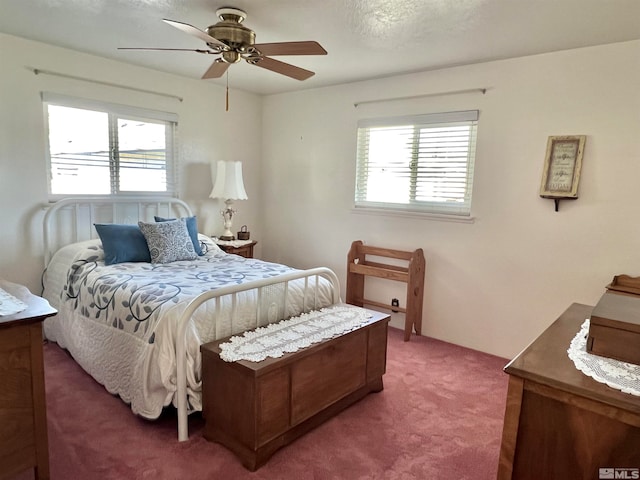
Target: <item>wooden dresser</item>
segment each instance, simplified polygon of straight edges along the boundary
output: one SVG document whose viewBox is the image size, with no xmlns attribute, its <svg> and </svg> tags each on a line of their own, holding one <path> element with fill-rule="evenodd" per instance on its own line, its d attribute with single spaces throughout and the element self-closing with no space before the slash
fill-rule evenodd
<svg viewBox="0 0 640 480">
<path fill-rule="evenodd" d="M 49 479 L 49 471 L 46 410 L 44 381 L 42 320 L 57 313 L 45 299 L 33 295 L 24 287 L 0 280 L 0 287 L 26 304 L 28 308 L 18 313 L 0 317 L 0 479 L 10 478 L 27 469 L 34 468 L 35 479 Z"/>
<path fill-rule="evenodd" d="M 207 439 L 221 443 L 234 452 L 246 468 L 253 471 L 266 462 L 274 452 L 368 394 L 383 389 L 382 378 L 386 365 L 387 329 L 390 316 L 377 312 L 370 312 L 374 315 L 366 325 L 345 334 L 310 346 L 299 351 L 285 354 L 279 358 L 268 358 L 260 362 L 240 361 L 227 363 L 221 359 L 219 345 L 229 339 L 218 340 L 201 346 L 202 356 L 203 411 L 206 420 L 204 435 Z"/>
<path fill-rule="evenodd" d="M 620 473 L 635 475 L 634 471 L 640 469 L 640 397 L 624 393 L 594 380 L 577 369 L 567 353 L 571 341 L 576 335 L 585 319 L 589 318 L 593 307 L 574 303 L 538 338 L 504 368 L 510 374 L 498 474 L 498 480 L 516 479 L 521 480 L 559 479 L 588 480 L 603 478 L 639 478 L 635 476 L 608 476 L 599 469 L 619 469 L 633 469 Z"/>
</svg>

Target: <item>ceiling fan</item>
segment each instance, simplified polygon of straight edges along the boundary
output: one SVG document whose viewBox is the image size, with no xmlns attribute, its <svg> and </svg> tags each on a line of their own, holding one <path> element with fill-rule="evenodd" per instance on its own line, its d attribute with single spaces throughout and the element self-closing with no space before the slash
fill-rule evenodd
<svg viewBox="0 0 640 480">
<path fill-rule="evenodd" d="M 202 79 L 218 78 L 224 75 L 230 65 L 243 59 L 248 63 L 299 80 L 304 80 L 314 75 L 314 72 L 271 58 L 269 56 L 290 55 L 327 55 L 326 50 L 316 41 L 301 41 L 255 44 L 255 32 L 241 24 L 247 16 L 244 11 L 235 8 L 225 7 L 217 10 L 216 14 L 221 21 L 206 28 L 206 32 L 191 25 L 173 20 L 162 19 L 168 24 L 186 33 L 194 36 L 204 41 L 207 45 L 208 49 L 154 48 L 121 47 L 120 50 L 154 50 L 177 51 L 192 51 L 204 54 L 220 55 L 203 75 Z"/>
</svg>

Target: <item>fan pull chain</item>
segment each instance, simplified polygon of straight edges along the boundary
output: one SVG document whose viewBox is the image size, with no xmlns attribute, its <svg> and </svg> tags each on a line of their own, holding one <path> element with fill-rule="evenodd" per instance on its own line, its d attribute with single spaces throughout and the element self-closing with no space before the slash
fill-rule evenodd
<svg viewBox="0 0 640 480">
<path fill-rule="evenodd" d="M 226 111 L 229 111 L 229 95 L 228 78 L 229 74 L 227 69 L 226 76 Z"/>
</svg>

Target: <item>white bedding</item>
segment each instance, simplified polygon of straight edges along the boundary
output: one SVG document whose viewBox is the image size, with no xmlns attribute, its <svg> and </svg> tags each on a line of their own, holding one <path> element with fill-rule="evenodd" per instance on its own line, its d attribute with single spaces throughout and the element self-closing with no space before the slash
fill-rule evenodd
<svg viewBox="0 0 640 480">
<path fill-rule="evenodd" d="M 121 396 L 131 407 L 134 413 L 150 419 L 157 418 L 165 406 L 176 403 L 176 376 L 175 339 L 177 322 L 189 301 L 205 291 L 293 271 L 290 267 L 224 253 L 206 237 L 199 236 L 209 249 L 203 256 L 191 261 L 180 261 L 167 264 L 127 263 L 104 266 L 102 247 L 99 240 L 91 240 L 66 246 L 54 255 L 44 275 L 44 296 L 60 313 L 44 322 L 45 335 L 50 340 L 69 350 L 77 362 L 110 392 Z M 214 301 L 207 302 L 194 314 L 188 334 L 187 349 L 187 383 L 190 411 L 201 410 L 200 365 L 200 344 L 237 333 L 301 313 L 304 305 L 308 308 L 318 308 L 331 305 L 332 287 L 323 279 L 317 305 L 311 291 L 304 300 L 304 280 L 289 284 L 286 312 L 282 303 L 284 289 L 280 286 L 270 287 L 261 297 L 261 319 L 256 319 L 257 292 L 251 291 L 239 293 L 236 314 L 231 320 L 231 300 L 225 297 L 221 302 L 221 310 L 214 321 Z"/>
</svg>

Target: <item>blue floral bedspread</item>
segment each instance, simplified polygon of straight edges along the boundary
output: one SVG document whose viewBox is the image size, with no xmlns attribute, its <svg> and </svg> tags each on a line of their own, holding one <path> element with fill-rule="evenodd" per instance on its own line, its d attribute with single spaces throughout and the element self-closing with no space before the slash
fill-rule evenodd
<svg viewBox="0 0 640 480">
<path fill-rule="evenodd" d="M 165 264 L 137 263 L 125 263 L 105 266 L 100 245 L 87 248 L 87 254 L 75 260 L 68 274 L 61 301 L 71 306 L 83 316 L 133 334 L 150 343 L 155 341 L 155 330 L 160 317 L 164 312 L 178 304 L 185 306 L 192 299 L 203 292 L 222 287 L 275 276 L 295 270 L 283 265 L 216 252 L 210 252 L 195 260 L 181 261 Z"/>
<path fill-rule="evenodd" d="M 206 237 L 202 236 L 200 241 L 210 247 L 205 255 L 193 260 L 165 264 L 127 263 L 105 266 L 102 245 L 96 239 L 63 247 L 54 255 L 43 277 L 43 295 L 60 313 L 44 321 L 45 336 L 70 352 L 76 362 L 108 390 L 130 404 L 133 412 L 149 419 L 157 418 L 168 404 L 177 404 L 175 345 L 179 320 L 189 302 L 201 293 L 223 287 L 276 276 L 293 271 L 290 267 L 224 253 Z M 235 334 L 333 303 L 331 283 L 321 278 L 316 292 L 307 291 L 305 280 L 294 280 L 286 289 L 280 284 L 268 287 L 258 295 L 255 291 L 240 291 L 236 302 L 228 297 L 215 301 L 207 301 L 192 315 L 186 335 L 187 389 L 189 410 L 201 410 L 200 345 L 211 340 Z"/>
</svg>

